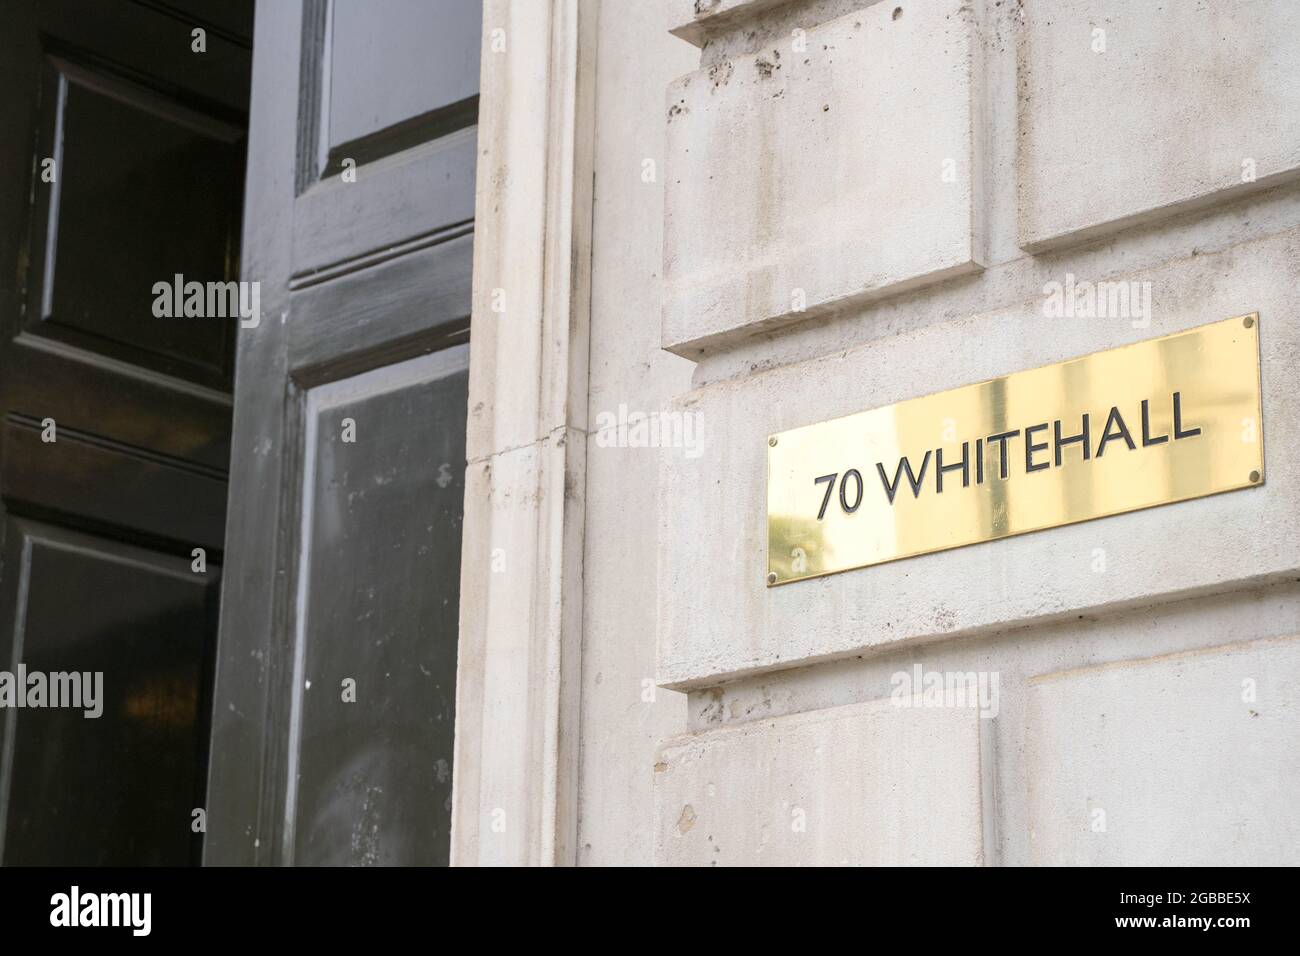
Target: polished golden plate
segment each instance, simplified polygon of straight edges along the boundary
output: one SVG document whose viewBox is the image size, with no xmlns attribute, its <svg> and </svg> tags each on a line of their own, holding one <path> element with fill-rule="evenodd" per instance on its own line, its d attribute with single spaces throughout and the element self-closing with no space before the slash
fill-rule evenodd
<svg viewBox="0 0 1300 956">
<path fill-rule="evenodd" d="M 768 585 L 777 585 L 936 551 L 1243 488 L 1264 482 L 1258 315 L 1252 314 L 780 433 L 768 438 Z"/>
</svg>

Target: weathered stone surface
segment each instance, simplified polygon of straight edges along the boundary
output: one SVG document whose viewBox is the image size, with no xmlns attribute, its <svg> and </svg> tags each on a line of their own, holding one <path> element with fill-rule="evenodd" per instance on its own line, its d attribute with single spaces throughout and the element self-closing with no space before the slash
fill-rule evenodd
<svg viewBox="0 0 1300 956">
<path fill-rule="evenodd" d="M 1165 866 L 1205 865 L 1224 866 L 1295 865 L 1300 861 L 1300 817 L 1291 786 L 1300 776 L 1300 744 L 1296 716 L 1300 703 L 1300 638 L 1294 637 L 1230 645 L 1044 675 L 1029 681 L 1026 723 L 1026 747 L 1031 863 L 1052 865 Z"/>
<path fill-rule="evenodd" d="M 1290 0 L 1255 0 L 1251 2 L 1138 4 L 1123 0 L 1027 0 L 1019 38 L 1019 209 L 1021 246 L 1036 251 L 1082 240 L 1300 176 L 1300 5 Z"/>
<path fill-rule="evenodd" d="M 665 460 L 660 473 L 659 680 L 671 686 L 706 686 L 724 679 L 919 641 L 1059 619 L 1067 615 L 1129 606 L 1295 576 L 1300 566 L 1300 460 L 1288 450 L 1300 444 L 1300 393 L 1290 386 L 1300 349 L 1300 328 L 1290 318 L 1300 277 L 1300 228 L 1217 253 L 1183 258 L 1141 274 L 1152 286 L 1155 306 L 1147 329 L 1121 319 L 1064 320 L 1043 318 L 1040 300 L 899 334 L 862 347 L 699 388 L 681 397 L 678 407 L 696 414 L 712 439 L 701 457 Z M 766 587 L 765 499 L 767 435 L 779 431 L 1222 319 L 1256 307 L 1260 312 L 1266 478 L 1263 486 L 922 556 L 770 589 Z"/>
<path fill-rule="evenodd" d="M 653 797 L 650 764 L 661 741 L 685 730 L 685 696 L 650 686 L 655 670 L 655 608 L 653 551 L 657 524 L 654 502 L 659 458 L 679 449 L 610 446 L 598 431 L 603 419 L 623 406 L 643 415 L 667 410 L 673 396 L 688 388 L 692 364 L 659 348 L 658 308 L 663 202 L 649 200 L 636 179 L 629 189 L 597 189 L 593 222 L 591 328 L 592 355 L 588 417 L 585 541 L 581 713 L 580 729 L 584 771 L 579 774 L 580 802 L 579 864 L 608 866 L 649 865 L 653 860 Z M 602 16 L 597 78 L 596 120 L 600 133 L 595 161 L 597 182 L 624 182 L 646 153 L 662 157 L 665 131 L 662 121 L 648 129 L 644 117 L 659 115 L 665 84 L 699 59 L 697 50 L 666 34 L 668 10 L 656 2 L 620 5 L 618 16 Z M 666 38 L 649 52 L 647 38 Z"/>
<path fill-rule="evenodd" d="M 985 734 L 988 721 L 972 708 L 901 709 L 884 700 L 758 721 L 679 738 L 664 748 L 655 767 L 656 794 L 657 862 L 669 865 L 973 865 L 985 862 L 985 806 L 991 759 Z"/>
<path fill-rule="evenodd" d="M 806 319 L 833 308 L 895 294 L 979 269 L 981 260 L 982 103 L 979 46 L 971 5 L 955 0 L 910 5 L 895 19 L 892 4 L 877 4 L 809 28 L 798 46 L 791 38 L 685 76 L 669 88 L 665 196 L 663 347 L 689 356 L 755 332 Z"/>
<path fill-rule="evenodd" d="M 1017 38 L 1023 5 L 986 3 L 983 30 L 987 161 L 984 271 L 791 325 L 780 335 L 750 335 L 757 324 L 704 332 L 699 366 L 661 351 L 664 188 L 674 188 L 664 88 L 696 65 L 702 52 L 679 38 L 686 23 L 705 23 L 706 65 L 736 60 L 746 51 L 777 45 L 787 59 L 792 27 L 809 28 L 847 12 L 850 0 L 719 0 L 696 17 L 695 2 L 601 4 L 596 111 L 596 213 L 593 222 L 591 380 L 587 433 L 580 735 L 578 860 L 584 863 L 686 862 L 690 836 L 720 832 L 693 796 L 654 804 L 656 746 L 689 725 L 708 734 L 676 740 L 664 754 L 722 739 L 720 730 L 761 714 L 768 723 L 747 725 L 756 740 L 779 714 L 815 714 L 887 695 L 892 673 L 920 660 L 928 669 L 1002 671 L 1002 710 L 996 720 L 998 850 L 985 858 L 1019 866 L 1044 856 L 1041 831 L 1030 846 L 1029 762 L 1044 760 L 1046 737 L 1027 730 L 1028 679 L 1103 662 L 1185 653 L 1194 649 L 1299 632 L 1300 473 L 1287 450 L 1300 437 L 1300 334 L 1292 317 L 1300 283 L 1300 192 L 1292 186 L 1226 202 L 1240 190 L 1213 192 L 1200 214 L 1159 217 L 1113 237 L 1029 256 L 1020 247 L 1020 119 L 1030 90 L 1017 85 Z M 769 591 L 764 587 L 763 466 L 767 433 L 1259 309 L 1263 318 L 1266 464 L 1264 487 L 1058 529 Z M 515 840 L 522 830 L 508 782 L 540 779 L 524 741 L 502 729 L 534 713 L 505 679 L 490 684 L 492 698 L 472 698 L 474 712 L 499 707 L 501 721 L 482 731 L 483 767 L 466 766 L 483 782 L 462 828 L 492 841 L 472 858 L 486 862 L 529 860 Z M 492 424 L 482 454 L 536 444 L 527 452 L 504 451 L 488 483 L 471 474 L 471 495 L 493 495 L 493 540 L 466 546 L 466 565 L 490 567 L 491 548 L 504 547 L 511 570 L 538 550 L 523 525 L 547 520 L 525 506 L 539 486 L 523 480 L 545 457 L 538 439 L 567 419 L 531 411 L 537 400 L 520 401 L 529 414 Z M 484 420 L 515 406 L 516 390 L 538 388 L 531 367 L 546 338 L 529 310 L 538 288 L 511 274 L 480 286 L 480 295 L 507 286 L 509 310 L 488 340 L 510 378 L 494 406 L 471 413 Z M 1135 328 L 1128 319 L 1045 319 L 1043 283 L 1078 279 L 1151 281 L 1155 301 L 1149 328 Z M 676 407 L 700 412 L 708 443 L 702 458 L 675 449 L 608 447 L 596 435 L 598 417 L 624 404 L 644 414 Z M 528 648 L 513 637 L 533 618 L 526 588 L 496 572 L 484 582 L 495 621 L 489 653 L 503 659 L 503 676 Z M 538 112 L 521 85 L 511 98 L 510 128 L 521 123 L 540 138 L 510 164 L 494 147 L 479 174 L 483 182 L 526 182 L 532 196 L 544 196 L 534 166 L 544 140 L 526 121 Z M 1195 40 L 1173 35 L 1170 41 L 1229 57 L 1237 54 L 1213 17 L 1197 19 Z M 655 673 L 657 629 L 660 680 L 693 687 L 688 711 L 680 694 L 646 692 Z M 1190 79 L 1178 72 L 1157 98 L 1177 108 Z M 1093 166 L 1101 197 L 1136 188 Z M 795 161 L 807 140 L 782 138 L 771 153 Z M 1071 77 L 1049 92 L 1087 104 Z M 1279 770 L 1275 792 L 1289 794 L 1300 775 Z M 704 216 L 728 208 L 707 204 L 687 228 L 712 228 Z M 689 803 L 694 827 L 674 844 L 677 825 Z M 891 0 L 906 24 L 921 0 Z M 507 832 L 495 835 L 490 811 L 507 808 Z M 787 860 L 811 859 L 807 844 L 789 844 Z M 1232 122 L 1188 107 L 1190 122 Z M 766 742 L 744 758 L 764 772 Z M 639 176 L 646 158 L 657 162 L 657 181 Z M 726 277 L 749 268 L 743 257 L 728 261 Z M 521 53 L 511 24 L 509 56 Z M 810 176 L 824 176 L 826 167 L 807 162 Z M 787 744 L 771 744 L 787 767 Z M 513 233 L 528 219 L 510 213 Z M 1079 118 L 1095 133 L 1097 115 Z M 1131 107 L 1106 102 L 1103 114 Z"/>
<path fill-rule="evenodd" d="M 702 45 L 710 34 L 715 34 L 721 30 L 738 27 L 767 11 L 782 5 L 798 6 L 803 0 L 667 0 L 668 18 L 672 33 L 697 46 Z"/>
</svg>

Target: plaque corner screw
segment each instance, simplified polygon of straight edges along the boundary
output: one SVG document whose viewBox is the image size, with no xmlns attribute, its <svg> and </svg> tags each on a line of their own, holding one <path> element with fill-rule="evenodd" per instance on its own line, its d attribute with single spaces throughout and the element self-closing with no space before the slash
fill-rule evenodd
<svg viewBox="0 0 1300 956">
<path fill-rule="evenodd" d="M 766 579 L 768 585 L 774 585 L 777 581 L 777 576 L 776 572 L 768 572 Z M 776 441 L 773 439 L 773 443 Z"/>
<path fill-rule="evenodd" d="M 1243 324 L 1245 328 L 1249 329 L 1253 327 L 1255 323 L 1253 316 L 1248 316 L 1244 318 Z"/>
<path fill-rule="evenodd" d="M 775 436 L 770 436 L 768 440 L 768 444 L 772 447 L 776 446 L 778 442 L 778 438 Z"/>
<path fill-rule="evenodd" d="M 1249 481 L 1252 483 L 1258 483 L 1261 479 L 1261 473 L 1258 471 L 1252 471 L 1249 475 Z"/>
</svg>

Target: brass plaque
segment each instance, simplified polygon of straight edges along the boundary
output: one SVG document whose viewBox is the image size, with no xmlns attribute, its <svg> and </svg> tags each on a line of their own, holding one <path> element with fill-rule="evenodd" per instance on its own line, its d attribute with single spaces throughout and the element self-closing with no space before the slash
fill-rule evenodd
<svg viewBox="0 0 1300 956">
<path fill-rule="evenodd" d="M 1263 482 L 1258 315 L 1248 315 L 776 434 L 768 438 L 768 586 L 1246 487 Z"/>
</svg>

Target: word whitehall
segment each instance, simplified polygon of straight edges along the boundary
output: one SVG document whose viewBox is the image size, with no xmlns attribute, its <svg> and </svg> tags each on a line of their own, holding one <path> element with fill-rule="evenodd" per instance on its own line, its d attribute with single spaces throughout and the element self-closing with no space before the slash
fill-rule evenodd
<svg viewBox="0 0 1300 956">
<path fill-rule="evenodd" d="M 161 280 L 151 287 L 154 295 L 153 316 L 160 318 L 196 317 L 201 318 L 227 318 L 240 317 L 242 328 L 256 328 L 260 323 L 260 282 L 210 281 L 205 283 L 196 281 L 185 282 L 182 274 L 175 274 L 173 284 Z"/>
<path fill-rule="evenodd" d="M 100 718 L 103 710 L 102 686 L 104 672 L 52 672 L 48 674 L 40 671 L 28 672 L 26 666 L 20 662 L 17 672 L 0 671 L 0 708 L 64 708 L 83 709 L 83 717 L 89 719 Z"/>
<path fill-rule="evenodd" d="M 1200 436 L 1203 429 L 1184 424 L 1181 393 L 1175 390 L 1170 397 L 1172 433 L 1153 434 L 1150 400 L 1143 399 L 1136 410 L 1130 409 L 1128 422 L 1119 407 L 1111 406 L 1099 431 L 1095 426 L 1104 417 L 1082 413 L 1077 427 L 1058 419 L 975 438 L 973 452 L 969 440 L 961 441 L 961 458 L 950 461 L 943 447 L 925 451 L 917 469 L 909 456 L 900 457 L 890 478 L 883 461 L 874 464 L 889 505 L 894 505 L 905 475 L 913 497 L 919 498 L 929 473 L 935 494 L 942 494 L 959 479 L 962 489 L 996 479 L 1005 480 L 1011 475 L 1013 458 L 1016 472 L 1028 474 L 1052 468 L 1077 467 L 1079 463 L 1099 460 L 1108 452 L 1122 454 L 1151 448 Z M 814 484 L 829 483 L 816 519 L 823 521 L 838 473 L 816 477 Z M 841 506 L 848 514 L 856 511 L 859 503 L 849 507 L 841 490 Z M 845 473 L 853 475 L 860 492 L 863 478 L 856 468 Z"/>
</svg>

